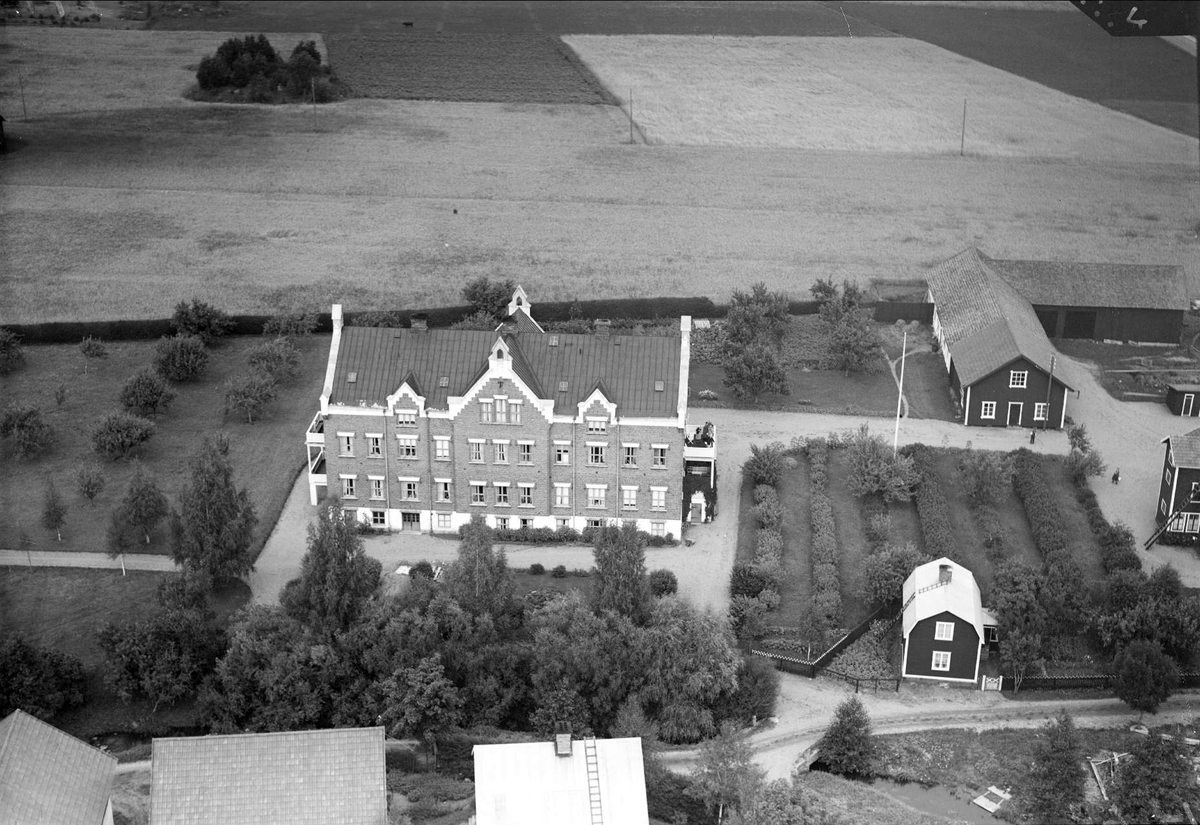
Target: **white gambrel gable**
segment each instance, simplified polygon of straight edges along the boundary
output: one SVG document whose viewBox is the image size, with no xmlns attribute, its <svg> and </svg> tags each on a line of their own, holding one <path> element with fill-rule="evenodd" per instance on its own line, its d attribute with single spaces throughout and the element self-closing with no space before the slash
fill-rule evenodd
<svg viewBox="0 0 1200 825">
<path fill-rule="evenodd" d="M 984 639 L 984 617 L 979 589 L 971 571 L 944 557 L 917 567 L 904 582 L 902 594 L 904 609 L 902 621 L 903 634 L 906 639 L 917 624 L 930 617 L 949 612 L 973 626 L 980 640 Z M 941 569 L 944 565 L 950 568 L 950 582 L 941 584 Z"/>
<path fill-rule="evenodd" d="M 531 409 L 535 409 L 549 422 L 554 421 L 553 410 L 554 403 L 552 399 L 541 399 L 514 370 L 511 349 L 503 336 L 498 335 L 489 352 L 487 369 L 471 386 L 463 396 L 449 396 L 449 418 L 454 419 L 462 412 L 490 381 L 495 380 L 510 381 L 524 397 Z"/>
</svg>

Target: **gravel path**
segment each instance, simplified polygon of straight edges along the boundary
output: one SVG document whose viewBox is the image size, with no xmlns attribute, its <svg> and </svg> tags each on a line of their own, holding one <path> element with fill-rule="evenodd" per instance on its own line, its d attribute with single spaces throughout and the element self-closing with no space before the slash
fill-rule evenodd
<svg viewBox="0 0 1200 825">
<path fill-rule="evenodd" d="M 0 566 L 14 566 L 63 567 L 97 569 L 122 569 L 122 562 L 120 558 L 114 559 L 103 553 L 47 551 L 38 551 L 0 550 Z M 169 556 L 145 554 L 129 554 L 124 557 L 124 568 L 129 570 L 148 571 L 173 572 L 178 569 Z"/>
</svg>

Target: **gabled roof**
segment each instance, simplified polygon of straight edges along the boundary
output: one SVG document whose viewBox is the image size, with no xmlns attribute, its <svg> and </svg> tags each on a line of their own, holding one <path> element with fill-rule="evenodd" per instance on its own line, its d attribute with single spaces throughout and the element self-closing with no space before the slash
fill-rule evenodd
<svg viewBox="0 0 1200 825">
<path fill-rule="evenodd" d="M 1167 443 L 1176 468 L 1200 469 L 1200 428 L 1181 435 L 1174 435 L 1163 439 L 1161 443 Z"/>
<path fill-rule="evenodd" d="M 101 825 L 104 821 L 117 764 L 115 758 L 18 709 L 0 721 L 0 825 Z"/>
<path fill-rule="evenodd" d="M 557 756 L 553 741 L 474 746 L 476 825 L 591 825 L 590 790 L 584 741 L 574 740 L 570 756 Z M 649 822 L 641 744 L 641 738 L 594 739 L 599 783 L 599 794 L 604 822 L 625 825 L 645 825 Z"/>
<path fill-rule="evenodd" d="M 970 248 L 941 264 L 930 273 L 928 281 L 947 346 L 962 385 L 968 387 L 1021 357 L 1045 372 L 1050 373 L 1052 358 L 1056 353 L 1030 303 L 992 269 L 992 262 L 977 249 Z M 1070 387 L 1075 381 L 1062 358 L 1056 358 L 1054 379 Z"/>
<path fill-rule="evenodd" d="M 273 733 L 153 739 L 150 825 L 329 825 L 387 825 L 387 801 L 383 727 Z"/>
<path fill-rule="evenodd" d="M 1190 306 L 1186 278 L 1183 267 L 1173 265 L 1114 264 L 988 259 L 991 267 L 1033 305 L 1185 310 Z"/>
<path fill-rule="evenodd" d="M 973 626 L 982 642 L 984 635 L 984 616 L 979 589 L 971 572 L 967 569 L 944 557 L 916 567 L 903 584 L 902 598 L 905 605 L 902 620 L 903 632 L 905 639 L 919 622 L 947 611 Z M 950 566 L 950 581 L 941 583 L 941 570 L 942 566 Z"/>
<path fill-rule="evenodd" d="M 513 370 L 539 398 L 555 400 L 555 413 L 575 415 L 577 406 L 600 380 L 609 399 L 616 403 L 621 416 L 672 417 L 678 414 L 681 349 L 680 334 L 645 335 L 546 333 L 521 309 L 514 311 L 515 331 L 486 331 L 351 327 L 343 328 L 329 400 L 330 404 L 383 406 L 405 378 L 417 382 L 426 394 L 426 408 L 448 409 L 448 397 L 462 397 L 487 369 L 490 348 L 501 335 L 510 352 Z M 567 392 L 557 392 L 562 381 L 567 382 Z M 656 382 L 662 382 L 663 390 L 655 390 Z"/>
</svg>

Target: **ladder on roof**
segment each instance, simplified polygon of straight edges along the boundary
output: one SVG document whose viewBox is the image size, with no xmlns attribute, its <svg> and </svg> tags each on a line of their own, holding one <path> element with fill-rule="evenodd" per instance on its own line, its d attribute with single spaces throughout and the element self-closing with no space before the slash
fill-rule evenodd
<svg viewBox="0 0 1200 825">
<path fill-rule="evenodd" d="M 603 814 L 601 798 L 596 740 L 592 737 L 584 740 L 585 759 L 589 791 L 589 801 L 591 820 L 592 825 L 603 825 Z"/>
</svg>

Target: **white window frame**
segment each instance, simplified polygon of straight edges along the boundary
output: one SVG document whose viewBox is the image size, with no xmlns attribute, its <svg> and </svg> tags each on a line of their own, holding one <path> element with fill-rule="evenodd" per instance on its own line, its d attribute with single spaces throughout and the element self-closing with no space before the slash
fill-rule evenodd
<svg viewBox="0 0 1200 825">
<path fill-rule="evenodd" d="M 997 403 L 993 401 L 981 401 L 980 418 L 984 420 L 995 420 Z"/>
<path fill-rule="evenodd" d="M 666 508 L 666 495 L 668 488 L 664 487 L 651 487 L 651 510 L 664 511 Z"/>
<path fill-rule="evenodd" d="M 521 415 L 522 401 L 508 401 L 509 415 L 509 423 L 513 425 L 520 425 L 522 422 Z"/>
<path fill-rule="evenodd" d="M 571 491 L 571 485 L 568 483 L 554 483 L 555 492 L 554 507 L 570 507 Z"/>
<path fill-rule="evenodd" d="M 501 506 L 505 507 L 510 506 L 510 482 L 492 482 L 495 489 L 495 502 L 496 506 Z"/>
<path fill-rule="evenodd" d="M 434 482 L 436 486 L 436 501 L 444 503 L 452 501 L 452 479 L 440 478 L 435 478 Z"/>
<path fill-rule="evenodd" d="M 596 467 L 607 466 L 607 443 L 595 442 L 587 442 L 586 444 L 588 451 L 587 466 Z M 599 460 L 596 460 L 597 456 Z"/>
<path fill-rule="evenodd" d="M 405 477 L 401 476 L 396 479 L 401 484 L 401 501 L 419 501 L 419 487 L 420 477 Z"/>
<path fill-rule="evenodd" d="M 533 499 L 534 483 L 518 483 L 518 506 L 523 507 L 534 507 Z"/>
<path fill-rule="evenodd" d="M 506 515 L 497 515 L 492 517 L 495 519 L 496 529 L 501 530 L 507 530 L 510 526 L 510 518 Z"/>
<path fill-rule="evenodd" d="M 435 450 L 435 460 L 447 461 L 451 459 L 450 444 L 450 437 L 446 436 L 434 436 Z"/>
<path fill-rule="evenodd" d="M 385 510 L 370 510 L 370 518 L 371 526 L 376 527 L 386 527 L 387 521 L 387 514 Z"/>
<path fill-rule="evenodd" d="M 667 467 L 667 456 L 669 445 L 665 444 L 653 444 L 651 448 L 652 450 L 652 458 L 651 467 L 657 469 L 663 469 Z"/>
<path fill-rule="evenodd" d="M 480 423 L 495 423 L 495 412 L 493 400 L 488 400 L 480 399 Z"/>
<path fill-rule="evenodd" d="M 947 622 L 937 621 L 935 627 L 935 632 L 934 637 L 935 641 L 952 641 L 954 636 L 954 622 Z"/>
<path fill-rule="evenodd" d="M 484 439 L 468 439 L 469 449 L 470 454 L 469 459 L 469 463 L 483 463 L 483 448 L 486 442 Z"/>
<path fill-rule="evenodd" d="M 518 529 L 533 529 L 534 525 L 533 518 L 525 516 L 518 518 Z"/>
<path fill-rule="evenodd" d="M 932 651 L 931 670 L 945 672 L 950 671 L 952 654 L 947 651 Z"/>
<path fill-rule="evenodd" d="M 494 463 L 503 464 L 509 464 L 508 453 L 509 440 L 506 439 L 502 440 L 493 440 L 494 454 Z"/>
<path fill-rule="evenodd" d="M 571 449 L 569 441 L 554 441 L 554 448 L 555 452 L 554 459 L 555 466 L 570 466 Z"/>
<path fill-rule="evenodd" d="M 1160 507 L 1159 507 L 1161 515 L 1167 515 L 1167 502 L 1166 498 L 1160 499 Z"/>
<path fill-rule="evenodd" d="M 661 537 L 665 536 L 665 522 L 651 522 L 650 527 L 650 534 L 653 536 L 657 536 Z"/>
<path fill-rule="evenodd" d="M 533 447 L 535 442 L 531 441 L 518 441 L 518 464 L 529 465 L 533 463 Z"/>
<path fill-rule="evenodd" d="M 342 485 L 342 499 L 357 499 L 357 494 L 356 483 L 357 475 L 339 475 Z"/>
<path fill-rule="evenodd" d="M 1169 484 L 1171 483 L 1172 477 L 1171 472 L 1169 467 L 1164 469 L 1164 483 Z"/>
<path fill-rule="evenodd" d="M 411 426 L 415 427 L 417 423 L 417 410 L 396 410 L 397 420 L 397 426 Z"/>
<path fill-rule="evenodd" d="M 569 519 L 565 517 L 555 517 L 555 529 L 564 529 L 569 527 Z"/>
<path fill-rule="evenodd" d="M 622 443 L 622 467 L 637 468 L 637 454 L 639 445 L 635 443 Z"/>
<path fill-rule="evenodd" d="M 415 435 L 403 434 L 397 436 L 397 453 L 399 459 L 406 460 L 416 460 L 418 457 L 418 437 Z"/>
<path fill-rule="evenodd" d="M 586 432 L 589 434 L 606 434 L 608 421 L 606 418 L 592 417 L 586 417 Z"/>
<path fill-rule="evenodd" d="M 509 424 L 509 402 L 506 396 L 497 396 L 493 398 L 495 417 L 494 423 L 501 424 Z"/>
<path fill-rule="evenodd" d="M 471 497 L 470 506 L 486 506 L 486 493 L 487 483 L 480 481 L 470 481 L 471 493 Z"/>
<path fill-rule="evenodd" d="M 1184 533 L 1200 533 L 1200 513 L 1189 513 L 1184 513 L 1185 521 Z"/>
<path fill-rule="evenodd" d="M 339 440 L 339 456 L 354 457 L 354 439 L 355 433 L 351 432 L 338 432 L 337 436 Z"/>
<path fill-rule="evenodd" d="M 1034 405 L 1033 421 L 1043 421 L 1047 420 L 1048 406 L 1045 402 L 1036 402 Z"/>
<path fill-rule="evenodd" d="M 448 530 L 452 528 L 452 513 L 436 513 L 437 525 L 437 529 L 442 530 Z"/>
<path fill-rule="evenodd" d="M 636 510 L 638 506 L 637 500 L 638 486 L 623 485 L 621 488 L 622 494 L 622 509 L 631 510 Z"/>
<path fill-rule="evenodd" d="M 1016 389 L 1026 389 L 1028 386 L 1028 370 L 1010 370 L 1010 379 L 1009 388 Z"/>
<path fill-rule="evenodd" d="M 383 457 L 382 443 L 383 435 L 379 433 L 366 433 L 365 436 L 367 440 L 368 452 L 368 457 Z"/>
<path fill-rule="evenodd" d="M 607 488 L 607 484 L 586 484 L 587 494 L 587 507 L 590 509 L 605 509 L 607 505 L 607 500 L 606 496 Z"/>
<path fill-rule="evenodd" d="M 384 487 L 385 477 L 381 476 L 368 476 L 370 484 L 370 499 L 375 500 L 382 500 L 384 497 Z"/>
</svg>

